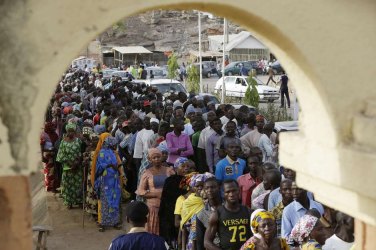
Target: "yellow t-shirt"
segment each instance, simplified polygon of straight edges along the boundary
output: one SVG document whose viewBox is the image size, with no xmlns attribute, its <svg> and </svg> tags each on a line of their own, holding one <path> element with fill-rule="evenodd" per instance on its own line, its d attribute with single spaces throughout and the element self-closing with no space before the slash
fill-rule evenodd
<svg viewBox="0 0 376 250">
<path fill-rule="evenodd" d="M 184 202 L 186 198 L 182 195 L 178 197 L 176 201 L 174 213 L 176 215 L 181 215 L 183 203 Z"/>
</svg>

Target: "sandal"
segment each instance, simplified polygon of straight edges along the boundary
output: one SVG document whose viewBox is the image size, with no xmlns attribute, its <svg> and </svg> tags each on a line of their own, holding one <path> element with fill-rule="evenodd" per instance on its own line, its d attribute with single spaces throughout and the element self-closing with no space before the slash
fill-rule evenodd
<svg viewBox="0 0 376 250">
<path fill-rule="evenodd" d="M 122 229 L 122 225 L 120 224 L 118 224 L 113 227 L 117 230 L 121 230 Z"/>
<path fill-rule="evenodd" d="M 99 231 L 100 232 L 104 232 L 105 230 L 106 229 L 102 226 L 99 226 L 98 232 Z"/>
</svg>

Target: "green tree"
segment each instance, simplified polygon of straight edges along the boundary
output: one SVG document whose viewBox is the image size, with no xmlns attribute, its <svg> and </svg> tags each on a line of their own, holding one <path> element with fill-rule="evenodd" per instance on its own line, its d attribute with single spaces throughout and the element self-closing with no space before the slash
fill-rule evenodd
<svg viewBox="0 0 376 250">
<path fill-rule="evenodd" d="M 188 67 L 187 74 L 187 80 L 188 90 L 189 92 L 198 93 L 200 88 L 199 83 L 200 78 L 199 76 L 199 72 L 197 68 L 194 64 L 190 64 Z"/>
<path fill-rule="evenodd" d="M 254 73 L 253 71 L 249 71 L 251 72 L 247 80 L 248 81 L 248 85 L 247 89 L 245 93 L 244 102 L 245 104 L 253 106 L 257 108 L 259 105 L 259 95 L 256 87 L 257 85 L 257 83 L 255 79 L 253 79 Z"/>
<path fill-rule="evenodd" d="M 177 71 L 179 67 L 176 56 L 173 52 L 169 57 L 167 64 L 168 66 L 168 78 L 173 79 L 175 79 L 177 76 Z"/>
</svg>

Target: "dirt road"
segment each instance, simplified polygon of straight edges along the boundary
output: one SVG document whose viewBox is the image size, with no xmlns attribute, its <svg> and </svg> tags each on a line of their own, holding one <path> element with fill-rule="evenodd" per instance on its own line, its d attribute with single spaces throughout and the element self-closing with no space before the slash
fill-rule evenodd
<svg viewBox="0 0 376 250">
<path fill-rule="evenodd" d="M 53 230 L 47 240 L 48 249 L 57 250 L 103 250 L 108 248 L 112 239 L 129 229 L 129 225 L 124 222 L 123 225 L 123 230 L 108 229 L 104 232 L 99 232 L 95 222 L 90 217 L 86 212 L 85 215 L 85 228 L 82 227 L 82 209 L 75 208 L 71 210 L 69 210 L 63 205 L 62 200 L 56 195 L 49 193 L 47 195 L 47 201 L 49 214 L 52 224 Z"/>
</svg>

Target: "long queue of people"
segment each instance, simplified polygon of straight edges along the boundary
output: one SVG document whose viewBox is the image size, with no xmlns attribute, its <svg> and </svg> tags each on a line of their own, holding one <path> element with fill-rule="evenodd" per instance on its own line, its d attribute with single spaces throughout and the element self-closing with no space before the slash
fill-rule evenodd
<svg viewBox="0 0 376 250">
<path fill-rule="evenodd" d="M 121 206 L 126 204 L 125 221 L 132 226 L 130 232 L 113 240 L 110 249 L 282 249 L 350 249 L 353 245 L 354 222 L 352 218 L 338 211 L 333 210 L 315 201 L 313 194 L 297 186 L 294 170 L 278 165 L 278 135 L 274 131 L 274 124 L 245 106 L 236 109 L 230 104 L 215 105 L 209 98 L 192 95 L 188 97 L 185 93 L 161 93 L 155 88 L 116 77 L 105 81 L 100 73 L 70 68 L 62 77 L 52 98 L 45 117 L 45 125 L 40 137 L 41 153 L 47 191 L 59 193 L 64 204 L 70 209 L 83 206 L 85 210 L 98 223 L 98 230 L 102 232 L 112 227 L 120 230 L 123 225 Z M 104 85 L 110 86 L 103 90 Z"/>
</svg>

